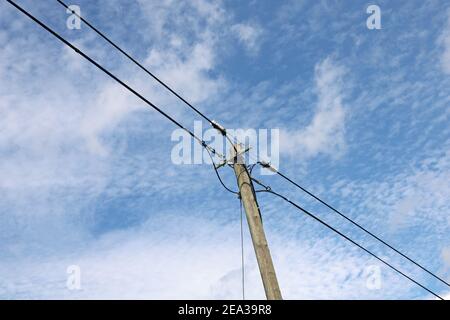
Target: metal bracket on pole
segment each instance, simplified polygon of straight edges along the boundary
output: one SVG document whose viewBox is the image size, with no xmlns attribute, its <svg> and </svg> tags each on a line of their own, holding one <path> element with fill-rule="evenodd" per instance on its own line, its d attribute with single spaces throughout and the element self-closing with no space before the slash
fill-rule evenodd
<svg viewBox="0 0 450 320">
<path fill-rule="evenodd" d="M 237 154 L 229 158 L 231 159 L 226 159 L 216 166 L 215 165 L 216 169 L 218 169 L 228 164 L 232 164 L 236 163 L 235 159 L 239 156 L 246 153 L 251 150 L 251 147 L 247 147 L 247 148 L 239 150 Z"/>
</svg>

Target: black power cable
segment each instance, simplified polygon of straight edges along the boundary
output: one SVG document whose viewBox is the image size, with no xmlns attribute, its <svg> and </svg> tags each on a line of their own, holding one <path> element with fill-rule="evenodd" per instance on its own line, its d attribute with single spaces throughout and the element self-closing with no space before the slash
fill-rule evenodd
<svg viewBox="0 0 450 320">
<path fill-rule="evenodd" d="M 75 15 L 90 28 L 115 48 L 129 59 L 136 65 L 141 69 L 164 87 L 193 110 L 199 115 L 211 124 L 214 122 L 210 119 L 181 96 L 159 78 L 140 63 L 129 54 L 120 47 L 108 37 L 85 19 L 69 8 L 70 7 L 60 0 L 55 0 L 59 3 L 68 10 L 69 10 Z"/>
<path fill-rule="evenodd" d="M 216 123 L 195 107 L 174 90 L 153 73 L 145 67 L 128 53 L 97 28 L 84 18 L 75 11 L 70 9 L 70 7 L 61 0 L 55 0 L 65 8 L 69 10 L 90 28 L 101 37 L 121 53 L 131 61 L 165 88 L 174 95 L 185 104 L 208 122 L 216 129 L 220 131 L 225 138 L 230 142 L 234 149 L 237 154 L 237 150 L 235 144 L 231 139 L 225 129 Z M 216 175 L 220 176 L 219 175 L 215 166 Z M 222 185 L 224 185 L 221 179 L 219 178 Z M 229 192 L 230 188 L 225 187 Z M 234 191 L 230 191 L 234 193 Z"/>
<path fill-rule="evenodd" d="M 220 183 L 223 187 L 225 189 L 229 192 L 234 194 L 239 195 L 239 192 L 231 190 L 230 188 L 225 185 L 220 175 L 214 162 L 213 157 L 209 150 L 207 148 L 206 150 L 208 154 L 211 159 L 214 170 Z"/>
<path fill-rule="evenodd" d="M 6 0 L 12 5 L 61 41 L 94 65 L 153 108 L 179 127 L 184 130 L 196 140 L 205 148 L 212 159 L 210 151 L 216 154 L 215 150 L 210 147 L 202 140 L 196 136 L 182 125 L 136 91 L 88 56 L 47 26 L 26 11 L 11 0 Z M 82 17 L 77 16 L 86 24 L 123 54 L 156 80 L 168 90 L 192 109 L 215 127 L 215 123 L 207 117 L 178 94 L 128 54 Z M 281 173 L 276 172 L 281 176 L 295 185 L 307 193 L 363 230 L 390 248 L 421 268 L 425 271 L 449 286 L 449 284 L 428 270 L 405 255 L 359 225 L 305 189 L 303 188 Z M 442 298 L 399 271 L 376 256 L 375 257 L 431 293 L 442 299 Z M 297 207 L 298 206 L 286 198 L 269 190 L 262 190 L 274 194 L 282 198 Z M 214 167 L 215 171 L 221 183 L 229 192 L 236 193 L 225 186 L 220 178 L 215 165 Z M 340 233 L 332 227 L 328 225 L 327 226 L 346 238 L 347 240 L 352 241 L 351 239 Z M 61 1 L 57 0 L 63 6 L 70 10 L 70 8 Z M 227 138 L 231 142 L 224 129 L 222 132 Z M 353 243 L 362 249 L 367 250 L 356 243 Z M 300 207 L 298 208 L 308 214 L 310 214 Z M 373 255 L 370 251 L 367 252 Z"/>
<path fill-rule="evenodd" d="M 148 105 L 164 116 L 168 120 L 186 132 L 197 141 L 206 149 L 208 153 L 212 160 L 214 169 L 219 180 L 222 185 L 227 191 L 238 194 L 227 187 L 226 187 L 221 178 L 214 164 L 213 158 L 211 154 L 217 154 L 223 158 L 223 156 L 217 153 L 215 149 L 206 144 L 206 142 L 199 138 L 192 132 L 186 128 L 177 121 L 162 110 L 135 90 L 90 57 L 42 22 L 28 12 L 17 4 L 10 0 L 6 0 L 13 6 L 55 37 L 91 63 L 125 88 L 139 98 Z"/>
<path fill-rule="evenodd" d="M 281 173 L 277 170 L 276 173 L 283 178 L 313 198 L 333 211 L 357 227 L 392 250 L 423 270 L 424 271 L 449 287 L 450 287 L 449 283 L 420 264 L 411 258 L 383 240 L 349 217 L 341 212 L 337 209 L 321 199 L 297 183 L 285 175 Z M 265 166 L 262 164 L 263 168 Z"/>
<path fill-rule="evenodd" d="M 441 300 L 445 300 L 440 296 L 431 290 L 398 269 L 368 249 L 358 243 L 338 230 L 297 204 L 286 197 L 274 191 L 269 187 L 263 185 L 261 182 L 254 180 L 258 184 L 265 187 L 266 189 L 259 192 L 266 192 L 274 195 L 280 198 L 289 203 L 299 210 L 328 228 L 367 253 L 401 275 Z"/>
<path fill-rule="evenodd" d="M 150 76 L 170 92 L 209 123 L 223 135 L 232 145 L 236 151 L 235 145 L 231 139 L 229 133 L 227 133 L 226 129 L 219 125 L 195 107 L 163 81 L 139 62 L 123 49 L 102 32 L 88 21 L 73 10 L 61 0 L 55 0 L 65 8 L 70 11 L 75 15 L 90 28 L 101 37 L 136 65 L 147 74 Z M 232 138 L 235 139 L 235 137 Z"/>
<path fill-rule="evenodd" d="M 140 68 L 173 94 L 184 103 L 217 129 L 216 124 L 211 119 L 201 112 L 185 99 L 181 96 L 149 70 L 121 48 L 107 36 L 95 27 L 92 24 L 72 10 L 61 0 L 55 0 L 67 9 L 72 11 L 77 17 L 96 33 L 129 59 Z M 306 193 L 356 226 L 400 255 L 449 287 L 450 287 L 449 283 L 403 253 L 380 238 L 333 207 L 287 177 L 283 174 L 277 171 L 276 173 L 285 179 Z M 228 133 L 224 130 L 220 130 L 232 145 L 236 151 L 235 143 L 230 138 Z"/>
<path fill-rule="evenodd" d="M 131 61 L 165 88 L 179 99 L 185 104 L 208 122 L 214 127 L 217 125 L 208 117 L 185 99 L 153 73 L 145 67 L 128 53 L 97 28 L 84 18 L 75 11 L 70 9 L 70 7 L 61 0 L 55 0 L 65 8 L 70 11 L 75 15 L 90 28 L 101 37 L 121 53 Z M 237 194 L 237 192 L 231 190 L 225 186 L 213 162 L 214 169 L 219 180 L 223 187 L 228 191 Z M 210 154 L 211 160 L 212 158 Z"/>
</svg>

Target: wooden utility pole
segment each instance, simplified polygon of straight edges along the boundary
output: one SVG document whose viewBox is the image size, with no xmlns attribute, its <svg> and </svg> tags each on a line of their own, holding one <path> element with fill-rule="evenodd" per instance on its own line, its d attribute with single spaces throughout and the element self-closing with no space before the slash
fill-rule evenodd
<svg viewBox="0 0 450 320">
<path fill-rule="evenodd" d="M 253 244 L 265 291 L 268 300 L 281 300 L 282 298 L 272 260 L 263 227 L 259 208 L 256 199 L 253 184 L 246 167 L 241 153 L 243 149 L 241 146 L 236 144 L 232 149 L 231 153 L 234 165 L 234 169 L 242 201 L 244 206 Z"/>
</svg>

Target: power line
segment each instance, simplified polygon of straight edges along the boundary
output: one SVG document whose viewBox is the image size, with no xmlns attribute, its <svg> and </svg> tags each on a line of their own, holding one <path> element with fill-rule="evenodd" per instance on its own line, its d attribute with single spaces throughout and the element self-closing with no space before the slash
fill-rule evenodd
<svg viewBox="0 0 450 320">
<path fill-rule="evenodd" d="M 433 291 L 412 278 L 401 271 L 371 251 L 350 238 L 318 217 L 313 214 L 297 204 L 290 200 L 286 197 L 274 191 L 269 187 L 265 186 L 266 190 L 261 190 L 261 192 L 266 192 L 275 195 L 294 206 L 296 208 L 312 218 L 328 228 L 367 253 L 375 258 L 390 268 L 409 280 L 414 283 L 441 300 L 445 300 L 443 298 Z M 263 184 L 255 179 L 251 179 L 260 185 L 264 186 Z"/>
<path fill-rule="evenodd" d="M 275 172 L 280 176 L 313 198 L 333 211 L 357 227 L 392 250 L 417 266 L 433 277 L 446 285 L 450 288 L 450 284 L 443 279 L 426 268 L 420 264 L 385 241 L 371 232 L 361 225 L 331 205 L 321 199 L 285 175 L 277 170 Z M 260 163 L 263 167 L 268 165 Z"/>
<path fill-rule="evenodd" d="M 107 36 L 88 21 L 73 10 L 71 10 L 62 0 L 55 0 L 78 17 L 90 28 L 135 64 L 159 83 L 173 94 L 190 108 L 215 127 L 217 124 L 191 104 L 153 73 L 150 71 L 125 51 Z M 386 242 L 359 224 L 313 194 L 290 179 L 278 171 L 276 173 L 303 191 L 356 226 L 397 253 L 423 270 L 449 287 L 450 287 L 450 284 L 426 268 Z M 226 130 L 223 131 L 219 130 L 223 133 L 228 141 L 234 146 L 234 143 L 226 132 Z M 237 140 L 234 136 L 232 140 Z"/>
<path fill-rule="evenodd" d="M 204 119 L 212 125 L 212 127 L 216 129 L 230 142 L 236 152 L 235 145 L 230 136 L 226 129 L 216 122 L 212 120 L 199 110 L 195 107 L 179 94 L 163 81 L 139 62 L 123 49 L 102 32 L 88 21 L 80 15 L 75 11 L 70 9 L 64 2 L 60 0 L 55 0 L 65 8 L 70 11 L 75 15 L 90 28 L 101 37 L 131 61 L 165 88 L 180 100 L 186 105 L 193 110 Z M 234 136 L 233 140 L 237 140 Z"/>
<path fill-rule="evenodd" d="M 213 126 L 216 127 L 214 122 L 175 91 L 158 77 L 121 48 L 107 36 L 85 19 L 72 10 L 61 0 L 55 0 L 78 17 L 83 22 L 95 32 L 125 56 L 169 91 Z M 450 287 L 450 284 L 404 254 L 351 219 L 343 214 L 339 211 L 297 184 L 281 173 L 277 171 L 278 174 L 326 206 L 337 213 L 350 222 L 382 243 L 426 272 L 445 284 Z M 237 193 L 227 188 L 223 183 L 219 175 L 215 166 L 214 168 L 221 184 L 229 191 L 233 193 Z M 229 137 L 225 130 L 223 130 L 224 135 L 233 146 L 235 145 Z"/>
<path fill-rule="evenodd" d="M 180 100 L 222 133 L 231 144 L 235 148 L 235 141 L 232 141 L 225 129 L 216 123 L 190 103 L 153 73 L 150 71 L 102 32 L 79 14 L 72 10 L 61 0 L 55 0 L 65 8 L 73 13 L 84 23 L 101 37 L 115 48 L 146 73 L 149 75 Z M 441 282 L 450 287 L 449 283 L 406 255 L 359 224 L 310 192 L 293 181 L 277 170 L 276 173 L 324 205 L 338 214 L 342 217 L 392 250 L 417 266 Z M 236 193 L 225 186 L 220 178 L 216 168 L 214 168 L 221 184 L 230 192 Z M 236 137 L 231 137 L 235 140 L 236 140 Z"/>
<path fill-rule="evenodd" d="M 213 167 L 220 182 L 227 191 L 237 194 L 237 192 L 233 191 L 227 187 L 226 187 L 221 178 L 214 163 L 211 153 L 217 155 L 222 158 L 224 158 L 224 156 L 220 154 L 212 147 L 206 144 L 206 142 L 198 137 L 176 120 L 170 116 L 157 106 L 147 99 L 105 68 L 60 35 L 42 22 L 17 4 L 10 0 L 6 0 L 12 5 L 44 29 L 84 58 L 117 82 L 144 102 L 161 114 L 172 123 L 186 132 L 206 149 L 213 163 Z"/>
<path fill-rule="evenodd" d="M 234 194 L 239 195 L 239 192 L 231 190 L 230 188 L 225 185 L 222 179 L 214 162 L 213 157 L 208 149 L 206 149 L 207 152 L 212 162 L 212 165 L 216 174 L 217 177 L 220 183 L 223 187 L 225 189 L 229 192 Z"/>
<path fill-rule="evenodd" d="M 108 37 L 89 22 L 73 10 L 70 9 L 64 2 L 60 0 L 55 0 L 59 3 L 64 7 L 69 10 L 75 15 L 90 28 L 115 48 L 129 59 L 136 65 L 155 80 L 163 86 L 179 99 L 183 102 L 193 110 L 212 125 L 213 121 L 195 107 L 176 92 L 158 77 L 150 71 L 120 47 Z"/>
<path fill-rule="evenodd" d="M 6 0 L 11 4 L 43 28 L 61 41 L 109 76 L 115 80 L 128 90 L 157 111 L 177 126 L 185 131 L 202 145 L 207 151 L 212 160 L 211 152 L 220 156 L 215 150 L 206 144 L 203 140 L 198 137 L 143 96 L 80 50 L 47 26 L 11 0 Z M 234 148 L 235 146 L 228 136 L 225 129 L 207 117 L 173 90 L 167 85 L 128 54 L 82 17 L 77 16 L 86 24 L 123 54 L 156 80 L 168 90 L 211 124 L 215 128 L 219 130 L 232 144 Z M 305 190 L 281 173 L 276 172 L 281 176 L 312 196 L 356 225 L 404 257 L 449 286 L 450 285 L 411 259 L 383 241 L 335 209 Z M 358 246 L 403 275 L 426 290 L 440 298 L 440 297 L 411 278 L 404 274 L 356 243 L 353 243 Z M 269 190 L 265 190 L 281 197 L 320 222 L 325 223 L 312 215 L 283 196 Z M 226 187 L 222 181 L 216 167 L 213 165 L 220 182 L 224 188 L 233 193 L 238 193 Z M 351 239 L 340 233 L 332 227 L 328 225 L 327 226 L 346 238 L 347 240 L 352 241 Z M 56 0 L 63 6 L 70 10 L 61 0 Z"/>
<path fill-rule="evenodd" d="M 204 114 L 199 109 L 195 107 L 179 94 L 157 76 L 152 72 L 145 67 L 128 53 L 97 28 L 84 18 L 75 11 L 70 9 L 64 2 L 60 0 L 55 0 L 65 8 L 70 11 L 75 15 L 90 28 L 101 37 L 136 65 L 147 74 L 155 80 L 176 97 L 195 112 L 212 125 L 212 127 L 218 130 L 231 144 L 234 148 L 234 144 L 230 137 L 225 128 Z"/>
</svg>

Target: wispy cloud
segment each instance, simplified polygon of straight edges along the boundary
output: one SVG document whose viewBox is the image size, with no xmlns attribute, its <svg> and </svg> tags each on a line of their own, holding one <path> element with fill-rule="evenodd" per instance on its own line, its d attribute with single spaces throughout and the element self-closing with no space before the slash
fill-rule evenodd
<svg viewBox="0 0 450 320">
<path fill-rule="evenodd" d="M 150 163 L 157 159 L 167 161 L 167 157 L 157 154 L 161 147 L 157 138 L 139 149 L 140 155 L 126 154 L 129 147 L 126 137 L 133 129 L 140 134 L 139 138 L 148 137 L 164 128 L 166 137 L 170 142 L 170 126 L 150 110 L 146 110 L 139 100 L 91 66 L 81 58 L 36 27 L 17 17 L 7 3 L 1 12 L 18 23 L 8 25 L 1 33 L 5 46 L 1 52 L 0 75 L 0 111 L 0 154 L 0 181 L 1 237 L 5 237 L 3 255 L 15 254 L 17 245 L 25 251 L 29 239 L 58 237 L 66 231 L 83 242 L 89 238 L 89 231 L 96 219 L 96 208 L 89 206 L 104 194 L 124 196 L 143 186 L 144 182 L 129 178 L 142 175 L 148 181 L 164 171 L 151 169 Z M 169 84 L 182 89 L 183 93 L 191 102 L 200 102 L 214 95 L 223 80 L 208 74 L 214 69 L 215 43 L 211 36 L 215 28 L 219 28 L 221 18 L 213 3 L 198 1 L 186 6 L 196 14 L 196 22 L 207 21 L 206 29 L 187 23 L 174 28 L 169 22 L 172 16 L 166 18 L 168 23 L 159 24 L 146 35 L 150 38 L 163 31 L 170 38 L 178 37 L 167 45 L 145 47 L 147 61 L 158 72 L 169 76 Z M 110 48 L 97 39 L 91 47 L 92 34 L 85 35 L 83 27 L 77 34 L 76 44 L 142 92 L 154 102 L 164 107 L 170 106 L 170 113 L 176 115 L 182 113 L 172 99 L 150 82 L 148 77 L 132 68 L 128 63 L 120 63 Z M 170 1 L 159 4 L 160 9 L 166 12 L 179 4 Z M 161 183 L 151 188 L 160 190 L 170 188 L 170 184 Z M 14 36 L 14 32 L 32 35 L 25 38 Z M 149 21 L 159 13 L 148 10 Z M 168 175 L 175 169 L 168 167 L 164 172 Z M 29 81 L 42 76 L 46 81 Z M 46 246 L 37 241 L 36 246 Z M 185 33 L 178 32 L 181 27 Z"/>
<path fill-rule="evenodd" d="M 335 157 L 345 151 L 345 130 L 346 110 L 343 104 L 343 77 L 345 69 L 341 66 L 336 64 L 330 57 L 315 65 L 315 88 L 317 95 L 317 102 L 311 122 L 304 128 L 282 131 L 281 145 L 284 152 L 291 155 L 298 155 L 302 157 L 313 157 L 321 153 L 331 155 Z"/>
<path fill-rule="evenodd" d="M 240 298 L 240 267 L 238 202 L 234 196 L 224 196 L 209 166 L 174 166 L 170 161 L 170 133 L 173 128 L 152 111 L 143 109 L 141 102 L 107 78 L 2 2 L 0 13 L 0 115 L 0 297 L 13 298 Z M 262 20 L 265 26 L 237 18 L 222 1 L 112 1 L 99 12 L 90 1 L 79 0 L 83 11 L 92 21 L 188 99 L 232 127 L 240 126 L 284 128 L 285 154 L 296 156 L 282 159 L 282 166 L 295 175 L 299 164 L 308 163 L 311 169 L 302 179 L 369 227 L 447 276 L 448 272 L 448 191 L 449 156 L 441 150 L 447 150 L 448 83 L 429 66 L 435 64 L 426 45 L 411 51 L 418 39 L 402 24 L 397 32 L 375 34 L 360 29 L 363 7 L 349 7 L 345 20 L 332 5 L 307 5 L 301 1 L 295 10 L 288 5 L 275 21 Z M 369 257 L 280 202 L 260 197 L 269 242 L 285 298 L 429 298 L 426 293 L 382 266 L 382 289 L 368 289 L 366 267 L 377 264 Z M 187 126 L 196 118 L 144 74 L 83 28 L 67 36 Z M 264 298 L 263 290 L 249 235 L 246 230 L 247 297 Z M 53 12 L 46 2 L 27 1 L 34 10 L 64 28 L 65 10 Z M 77 263 L 82 269 L 82 291 L 66 290 L 66 267 Z M 413 24 L 425 31 L 417 35 L 435 44 L 438 33 L 432 23 L 422 27 L 419 14 Z M 295 197 L 302 197 L 277 179 L 270 179 L 270 185 Z M 319 214 L 356 235 L 326 211 L 305 200 Z M 356 77 L 360 96 L 348 96 L 347 85 Z M 280 45 L 276 53 L 260 44 L 269 39 Z M 381 253 L 408 271 L 413 270 L 380 248 Z M 242 69 L 243 54 L 251 54 L 252 64 Z M 234 175 L 222 172 L 226 183 L 234 186 Z M 397 44 L 399 33 L 403 35 L 400 55 Z M 341 155 L 330 169 L 328 159 Z M 353 47 L 353 37 L 360 39 L 362 44 Z M 247 50 L 229 50 L 242 45 Z M 411 57 L 407 54 L 420 51 L 420 55 Z M 381 159 L 379 168 L 373 159 Z"/>
<path fill-rule="evenodd" d="M 231 26 L 231 31 L 234 32 L 249 54 L 254 55 L 258 53 L 261 44 L 263 32 L 262 28 L 258 25 L 253 23 L 239 23 Z"/>
<path fill-rule="evenodd" d="M 127 231 L 110 232 L 88 247 L 74 247 L 70 255 L 53 255 L 40 260 L 31 265 L 24 260 L 16 260 L 14 269 L 8 263 L 1 265 L 3 277 L 0 281 L 0 298 L 15 295 L 19 298 L 63 298 L 67 299 L 90 298 L 181 299 L 239 299 L 241 291 L 240 252 L 237 215 L 233 222 L 224 224 L 196 216 L 180 218 L 179 213 L 166 213 L 162 215 L 156 214 L 140 226 Z M 394 287 L 394 283 L 404 283 L 402 279 L 381 267 L 381 290 L 371 290 L 366 283 L 368 279 L 366 268 L 377 264 L 368 257 L 361 257 L 344 243 L 323 239 L 300 241 L 285 236 L 281 230 L 271 236 L 272 250 L 280 284 L 286 299 L 299 298 L 309 299 L 346 298 L 358 299 L 362 296 L 375 298 L 392 297 L 409 289 L 409 285 Z M 264 293 L 249 236 L 246 231 L 245 246 L 247 298 L 264 299 Z M 81 291 L 71 291 L 66 286 L 67 277 L 66 270 L 69 265 L 78 265 L 81 269 Z"/>
<path fill-rule="evenodd" d="M 448 269 L 449 268 L 450 270 L 450 247 L 447 247 L 442 250 L 442 257 Z"/>
</svg>

